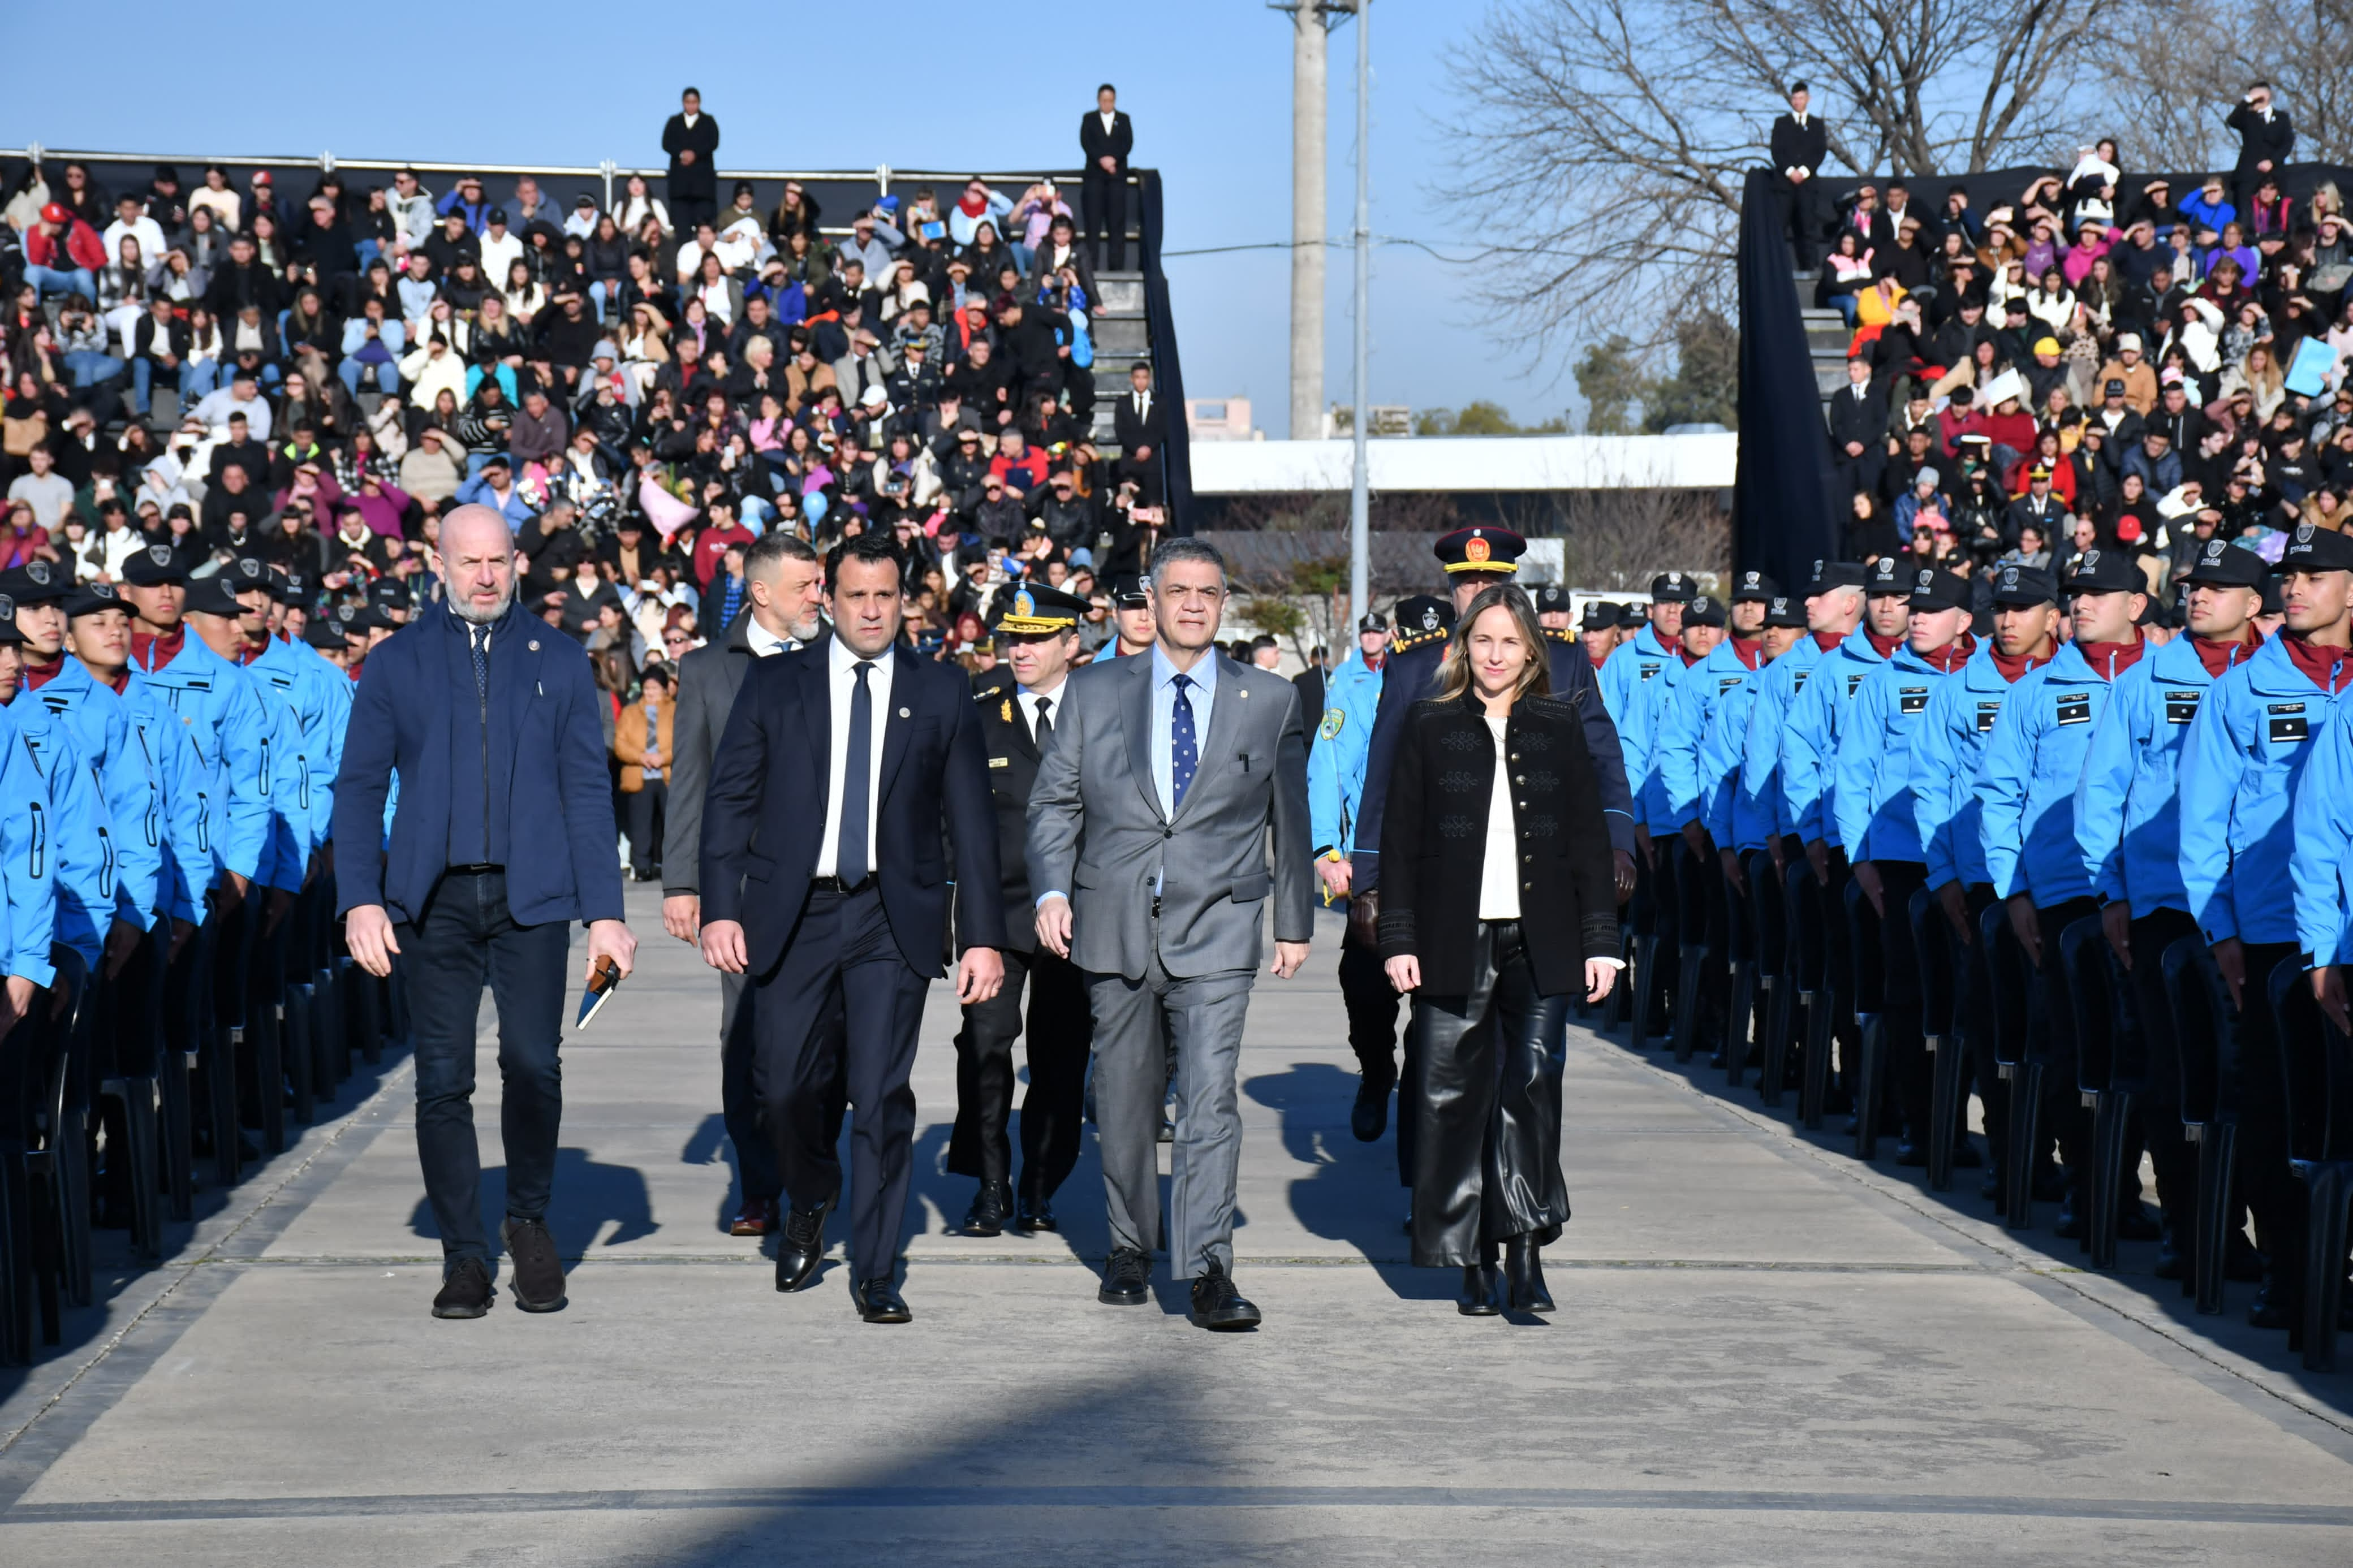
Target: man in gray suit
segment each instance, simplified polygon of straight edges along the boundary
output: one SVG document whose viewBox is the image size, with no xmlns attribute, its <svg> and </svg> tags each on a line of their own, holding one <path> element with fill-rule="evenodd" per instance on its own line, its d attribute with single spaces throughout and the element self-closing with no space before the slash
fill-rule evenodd
<svg viewBox="0 0 2353 1568">
<path fill-rule="evenodd" d="M 1145 1302 L 1151 1252 L 1162 1238 L 1156 1148 L 1166 1078 L 1165 1037 L 1173 1039 L 1178 1060 L 1171 1194 L 1170 1266 L 1191 1281 L 1191 1321 L 1217 1331 L 1255 1328 L 1261 1316 L 1231 1280 L 1231 1236 L 1241 1132 L 1236 1081 L 1240 1044 L 1271 899 L 1276 976 L 1289 978 L 1307 958 L 1314 906 L 1305 773 L 1306 734 L 1296 688 L 1281 677 L 1220 658 L 1216 645 L 1227 588 L 1222 557 L 1206 542 L 1180 537 L 1156 550 L 1150 589 L 1156 637 L 1148 653 L 1074 671 L 1029 801 L 1028 854 L 1039 941 L 1085 973 L 1095 1028 L 1097 1121 L 1113 1247 L 1098 1300 L 1115 1306 Z"/>
<path fill-rule="evenodd" d="M 754 659 L 799 647 L 821 635 L 822 567 L 812 546 L 781 530 L 773 530 L 746 549 L 744 570 L 749 605 L 727 629 L 723 640 L 690 652 L 681 660 L 673 743 L 675 754 L 663 857 L 663 923 L 669 934 L 690 944 L 700 942 L 700 845 L 704 799 L 713 755 L 745 674 Z M 753 1052 L 744 974 L 722 973 L 722 1096 L 723 1122 L 736 1154 L 743 1202 L 729 1228 L 734 1236 L 760 1237 L 776 1227 L 782 1183 L 771 1141 L 758 1131 L 752 1082 Z"/>
</svg>

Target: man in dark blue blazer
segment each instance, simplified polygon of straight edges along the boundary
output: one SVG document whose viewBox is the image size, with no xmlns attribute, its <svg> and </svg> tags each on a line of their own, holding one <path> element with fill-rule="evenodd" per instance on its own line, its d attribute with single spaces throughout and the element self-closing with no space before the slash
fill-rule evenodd
<svg viewBox="0 0 2353 1568">
<path fill-rule="evenodd" d="M 980 894 L 953 901 L 958 1002 L 988 1000 L 1001 985 L 1005 934 L 995 812 L 970 687 L 959 668 L 920 658 L 901 642 L 902 563 L 889 534 L 862 534 L 836 548 L 827 564 L 833 637 L 759 662 L 747 671 L 712 762 L 701 843 L 702 951 L 713 968 L 752 977 L 756 1088 L 789 1201 L 776 1267 L 776 1289 L 791 1292 L 810 1282 L 823 1256 L 825 1215 L 841 1184 L 838 1159 L 824 1132 L 826 1088 L 841 1073 L 854 1110 L 849 1285 L 861 1316 L 869 1322 L 906 1322 L 912 1316 L 895 1287 L 897 1254 L 911 1173 L 916 1102 L 909 1081 L 926 990 L 949 952 L 952 886 L 958 881 Z M 822 1026 L 829 1010 L 839 1010 L 840 1030 Z"/>
<path fill-rule="evenodd" d="M 439 547 L 448 598 L 374 649 L 355 691 L 335 798 L 338 900 L 354 960 L 380 977 L 400 954 L 417 1066 L 417 1139 L 427 1193 L 444 1242 L 446 1279 L 433 1307 L 436 1317 L 480 1318 L 493 1295 L 479 1200 L 480 1158 L 472 1118 L 477 1011 L 487 981 L 499 1014 L 507 1216 L 501 1228 L 518 1307 L 552 1312 L 566 1300 L 563 1266 L 545 1225 L 562 1109 L 558 1052 L 571 923 L 587 923 L 587 972 L 609 956 L 626 976 L 636 943 L 625 922 L 605 747 L 588 663 L 579 646 L 513 605 L 522 562 L 504 518 L 482 505 L 463 505 L 446 519 Z M 374 854 L 394 773 L 400 793 L 385 854 Z"/>
</svg>

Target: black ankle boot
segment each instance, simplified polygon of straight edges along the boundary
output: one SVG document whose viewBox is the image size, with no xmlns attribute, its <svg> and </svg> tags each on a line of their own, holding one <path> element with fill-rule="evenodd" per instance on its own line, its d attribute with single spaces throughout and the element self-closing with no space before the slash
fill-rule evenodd
<svg viewBox="0 0 2353 1568">
<path fill-rule="evenodd" d="M 1504 1274 L 1508 1284 L 1510 1310 L 1543 1313 L 1555 1310 L 1555 1304 L 1546 1289 L 1541 1268 L 1540 1249 L 1530 1234 L 1510 1237 L 1505 1245 Z"/>
</svg>

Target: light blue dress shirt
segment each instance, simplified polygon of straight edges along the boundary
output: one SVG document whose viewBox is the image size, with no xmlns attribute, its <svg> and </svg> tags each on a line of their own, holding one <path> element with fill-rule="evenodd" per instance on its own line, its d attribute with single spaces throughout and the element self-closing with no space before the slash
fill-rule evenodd
<svg viewBox="0 0 2353 1568">
<path fill-rule="evenodd" d="M 1152 649 L 1152 730 L 1151 760 L 1154 787 L 1165 818 L 1173 816 L 1176 808 L 1173 782 L 1173 720 L 1177 689 L 1173 682 L 1178 672 L 1155 640 Z M 1213 650 L 1186 673 L 1192 683 L 1187 692 L 1193 712 L 1196 743 L 1199 757 L 1197 771 L 1210 764 L 1206 749 L 1216 691 L 1216 654 Z"/>
</svg>

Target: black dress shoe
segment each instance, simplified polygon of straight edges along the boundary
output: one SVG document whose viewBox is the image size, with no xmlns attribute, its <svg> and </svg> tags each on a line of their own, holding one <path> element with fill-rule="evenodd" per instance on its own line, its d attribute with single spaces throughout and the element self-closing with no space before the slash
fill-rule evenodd
<svg viewBox="0 0 2353 1568">
<path fill-rule="evenodd" d="M 450 1269 L 432 1305 L 432 1316 L 441 1319 L 478 1319 L 485 1316 L 495 1293 L 486 1264 L 478 1259 L 465 1257 Z"/>
<path fill-rule="evenodd" d="M 828 1205 L 809 1211 L 795 1206 L 788 1209 L 784 1220 L 776 1265 L 776 1289 L 782 1293 L 802 1289 L 818 1271 L 825 1251 L 824 1231 Z"/>
<path fill-rule="evenodd" d="M 2128 1200 L 2120 1206 L 2118 1214 L 2117 1235 L 2122 1240 L 2139 1241 L 2158 1239 L 2165 1235 L 2162 1226 L 2148 1214 L 2144 1205 L 2137 1200 Z"/>
<path fill-rule="evenodd" d="M 1387 1129 L 1388 1100 L 1392 1085 L 1366 1076 L 1360 1079 L 1351 1113 L 1351 1131 L 1356 1140 L 1366 1142 L 1377 1142 Z"/>
<path fill-rule="evenodd" d="M 1098 1292 L 1098 1300 L 1104 1304 L 1124 1306 L 1143 1305 L 1148 1300 L 1149 1257 L 1143 1251 L 1132 1248 L 1116 1248 L 1109 1255 L 1103 1281 Z"/>
<path fill-rule="evenodd" d="M 1010 1191 L 1006 1184 L 998 1182 L 982 1181 L 961 1227 L 965 1235 L 979 1237 L 996 1237 L 1001 1234 L 1007 1215 L 1012 1206 Z"/>
<path fill-rule="evenodd" d="M 1257 1329 L 1262 1319 L 1258 1309 L 1240 1295 L 1220 1264 L 1212 1258 L 1207 1265 L 1207 1272 L 1192 1280 L 1189 1319 L 1195 1325 L 1217 1331 L 1233 1331 Z"/>
<path fill-rule="evenodd" d="M 2162 1235 L 2153 1272 L 2158 1279 L 2179 1281 L 2188 1277 L 2190 1267 L 2189 1257 L 2178 1246 L 2170 1227 Z"/>
<path fill-rule="evenodd" d="M 1059 1223 L 1048 1199 L 1022 1199 L 1014 1220 L 1014 1228 L 1024 1233 L 1050 1233 L 1059 1231 Z"/>
<path fill-rule="evenodd" d="M 1953 1151 L 1952 1163 L 1955 1168 L 1965 1169 L 1979 1168 L 1984 1163 L 1973 1142 L 1965 1134 L 1957 1139 Z"/>
<path fill-rule="evenodd" d="M 2286 1291 L 2275 1279 L 2267 1278 L 2259 1289 L 2246 1313 L 2246 1321 L 2252 1326 L 2262 1330 L 2282 1331 L 2291 1329 L 2296 1316 L 2289 1303 Z"/>
<path fill-rule="evenodd" d="M 1464 1316 L 1494 1316 L 1502 1312 L 1500 1283 L 1494 1265 L 1473 1264 L 1463 1266 L 1461 1284 L 1457 1299 L 1458 1311 Z"/>
<path fill-rule="evenodd" d="M 565 1278 L 555 1245 L 543 1222 L 509 1218 L 501 1226 L 501 1237 L 509 1257 L 516 1306 L 528 1312 L 553 1312 L 566 1305 Z"/>
<path fill-rule="evenodd" d="M 850 1289 L 860 1317 L 865 1322 L 882 1324 L 904 1323 L 912 1321 L 912 1312 L 895 1288 L 890 1275 L 851 1283 Z"/>
<path fill-rule="evenodd" d="M 1540 1261 L 1540 1250 L 1531 1237 L 1524 1235 L 1508 1238 L 1504 1245 L 1504 1276 L 1508 1287 L 1508 1301 L 1511 1310 L 1544 1313 L 1556 1309 L 1544 1282 Z"/>
<path fill-rule="evenodd" d="M 1927 1164 L 1927 1150 L 1925 1142 L 1905 1133 L 1898 1141 L 1895 1163 L 1898 1167 L 1921 1168 Z"/>
</svg>

